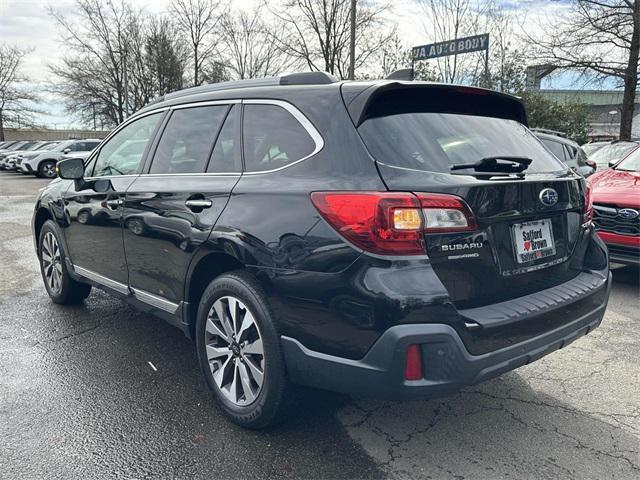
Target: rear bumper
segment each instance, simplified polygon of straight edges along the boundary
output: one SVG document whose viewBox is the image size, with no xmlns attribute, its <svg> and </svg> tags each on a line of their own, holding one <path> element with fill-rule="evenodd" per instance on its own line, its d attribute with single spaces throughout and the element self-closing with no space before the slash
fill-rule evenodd
<svg viewBox="0 0 640 480">
<path fill-rule="evenodd" d="M 599 326 L 605 312 L 611 285 L 611 274 L 593 293 L 602 293 L 602 289 L 606 290 L 605 300 L 599 306 L 556 329 L 511 346 L 480 355 L 471 355 L 458 334 L 451 326 L 443 324 L 411 324 L 394 326 L 385 331 L 361 360 L 351 360 L 309 350 L 294 338 L 282 337 L 282 345 L 289 376 L 295 383 L 361 396 L 381 398 L 430 398 L 450 394 L 466 386 L 482 382 L 534 361 L 565 346 Z M 421 344 L 424 378 L 416 381 L 404 381 L 404 367 L 406 348 L 412 344 Z"/>
</svg>

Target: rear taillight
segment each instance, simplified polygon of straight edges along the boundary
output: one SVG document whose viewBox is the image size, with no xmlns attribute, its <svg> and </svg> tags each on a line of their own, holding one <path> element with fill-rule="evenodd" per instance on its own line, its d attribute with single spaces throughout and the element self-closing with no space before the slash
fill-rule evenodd
<svg viewBox="0 0 640 480">
<path fill-rule="evenodd" d="M 475 219 L 471 211 L 461 198 L 450 195 L 400 192 L 315 192 L 311 194 L 311 201 L 326 221 L 351 243 L 369 252 L 384 255 L 417 255 L 425 253 L 423 233 L 441 233 L 474 230 L 476 226 Z"/>
<path fill-rule="evenodd" d="M 460 198 L 452 195 L 440 194 L 433 194 L 417 193 L 426 222 L 425 232 L 430 233 L 438 233 L 472 231 L 477 228 L 475 218 L 467 204 Z"/>
<path fill-rule="evenodd" d="M 593 203 L 592 186 L 588 181 L 584 183 L 586 183 L 585 196 L 585 202 L 583 208 L 583 217 L 582 221 L 583 225 L 589 224 L 593 218 Z"/>
<path fill-rule="evenodd" d="M 412 344 L 407 347 L 405 359 L 405 367 L 404 376 L 406 380 L 419 380 L 423 378 L 422 362 L 420 349 L 420 345 L 416 344 Z"/>
</svg>

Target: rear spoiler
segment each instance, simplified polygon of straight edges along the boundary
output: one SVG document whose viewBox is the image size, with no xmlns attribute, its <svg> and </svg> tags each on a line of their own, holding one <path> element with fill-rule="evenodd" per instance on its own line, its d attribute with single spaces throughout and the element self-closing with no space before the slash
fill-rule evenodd
<svg viewBox="0 0 640 480">
<path fill-rule="evenodd" d="M 350 116 L 356 127 L 369 118 L 402 113 L 419 112 L 452 113 L 492 117 L 514 120 L 528 127 L 526 111 L 523 103 L 518 97 L 482 88 L 424 82 L 385 81 L 371 84 L 346 83 L 342 84 L 342 93 Z"/>
</svg>

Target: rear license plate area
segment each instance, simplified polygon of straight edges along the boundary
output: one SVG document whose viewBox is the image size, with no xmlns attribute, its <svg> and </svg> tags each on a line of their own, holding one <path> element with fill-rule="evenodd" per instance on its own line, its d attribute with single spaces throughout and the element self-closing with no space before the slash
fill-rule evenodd
<svg viewBox="0 0 640 480">
<path fill-rule="evenodd" d="M 556 248 L 553 235 L 553 227 L 550 219 L 543 219 L 539 220 L 514 224 L 511 227 L 511 231 L 515 257 L 517 264 L 528 264 L 546 258 L 555 256 L 556 252 Z"/>
</svg>

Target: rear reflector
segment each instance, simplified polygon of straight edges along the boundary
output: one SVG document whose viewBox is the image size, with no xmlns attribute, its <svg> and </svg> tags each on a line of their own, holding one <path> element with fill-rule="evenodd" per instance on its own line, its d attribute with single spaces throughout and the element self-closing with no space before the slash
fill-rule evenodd
<svg viewBox="0 0 640 480">
<path fill-rule="evenodd" d="M 406 353 L 405 366 L 405 370 L 404 374 L 406 380 L 419 380 L 423 378 L 422 364 L 421 357 L 420 346 L 417 344 L 413 344 L 408 346 Z"/>
<path fill-rule="evenodd" d="M 420 255 L 425 253 L 423 233 L 452 233 L 472 230 L 476 229 L 475 217 L 464 201 L 460 198 L 452 195 L 402 192 L 313 192 L 310 199 L 322 216 L 333 228 L 354 245 L 368 252 L 384 255 Z"/>
<path fill-rule="evenodd" d="M 585 196 L 585 202 L 583 208 L 583 219 L 582 221 L 583 225 L 589 224 L 592 221 L 594 212 L 593 209 L 593 203 L 592 186 L 588 181 L 584 183 L 586 183 Z"/>
</svg>

